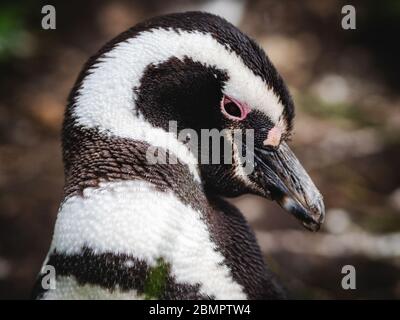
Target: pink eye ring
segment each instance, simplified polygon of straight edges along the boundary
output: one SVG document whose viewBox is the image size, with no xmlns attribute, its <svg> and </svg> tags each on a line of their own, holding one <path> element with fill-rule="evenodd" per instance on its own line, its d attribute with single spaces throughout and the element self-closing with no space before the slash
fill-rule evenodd
<svg viewBox="0 0 400 320">
<path fill-rule="evenodd" d="M 250 109 L 246 104 L 242 103 L 241 103 L 237 100 L 230 97 L 224 95 L 220 103 L 221 111 L 224 115 L 226 117 L 229 119 L 239 121 L 245 119 L 250 111 Z"/>
</svg>

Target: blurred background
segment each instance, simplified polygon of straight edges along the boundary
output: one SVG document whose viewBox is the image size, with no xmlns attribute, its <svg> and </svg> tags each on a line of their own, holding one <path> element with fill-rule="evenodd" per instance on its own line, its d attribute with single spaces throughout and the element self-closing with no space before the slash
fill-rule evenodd
<svg viewBox="0 0 400 320">
<path fill-rule="evenodd" d="M 2 0 L 0 6 L 0 299 L 28 298 L 35 277 L 48 250 L 63 186 L 63 170 L 61 157 L 60 130 L 67 96 L 84 62 L 107 41 L 141 20 L 166 12 L 193 10 L 206 10 L 222 15 L 258 41 L 265 50 L 290 87 L 297 109 L 292 146 L 324 196 L 328 219 L 319 233 L 309 233 L 274 203 L 248 196 L 233 200 L 245 213 L 255 230 L 267 262 L 279 276 L 293 297 L 299 299 L 331 299 L 400 298 L 400 129 L 399 60 L 400 48 L 397 44 L 400 31 L 400 1 L 364 1 L 316 0 L 296 1 L 236 0 L 196 1 L 163 0 L 127 1 L 14 1 Z M 41 30 L 41 9 L 44 4 L 53 4 L 56 9 L 56 30 Z M 356 30 L 342 30 L 341 25 L 341 7 L 351 3 L 356 9 Z M 357 273 L 357 290 L 342 290 L 342 267 L 347 264 L 354 265 Z"/>
</svg>

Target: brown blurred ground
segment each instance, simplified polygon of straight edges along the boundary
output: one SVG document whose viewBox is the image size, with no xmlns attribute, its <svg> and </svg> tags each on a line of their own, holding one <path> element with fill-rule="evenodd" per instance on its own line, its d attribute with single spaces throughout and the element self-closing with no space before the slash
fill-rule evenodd
<svg viewBox="0 0 400 320">
<path fill-rule="evenodd" d="M 292 145 L 324 196 L 328 213 L 325 227 L 317 234 L 311 234 L 274 204 L 254 197 L 244 197 L 234 200 L 243 210 L 254 227 L 267 260 L 295 298 L 400 298 L 400 172 L 397 167 L 400 162 L 400 100 L 397 77 L 399 66 L 397 62 L 399 49 L 391 45 L 399 33 L 400 7 L 396 1 L 354 1 L 357 11 L 357 30 L 345 31 L 340 28 L 342 1 L 274 1 L 248 0 L 229 16 L 262 45 L 291 88 L 298 109 Z M 63 177 L 59 134 L 66 98 L 83 63 L 107 40 L 143 19 L 167 11 L 191 9 L 191 5 L 204 6 L 204 1 L 114 1 L 56 2 L 57 16 L 57 31 L 40 30 L 40 1 L 27 1 L 23 10 L 9 0 L 0 5 L 0 54 L 4 31 L 4 13 L 9 12 L 22 21 L 16 25 L 6 53 L 0 55 L 0 298 L 27 298 L 36 275 L 50 244 L 52 230 L 62 193 Z M 344 264 L 353 264 L 357 271 L 357 290 L 347 292 L 340 287 L 341 269 Z"/>
</svg>

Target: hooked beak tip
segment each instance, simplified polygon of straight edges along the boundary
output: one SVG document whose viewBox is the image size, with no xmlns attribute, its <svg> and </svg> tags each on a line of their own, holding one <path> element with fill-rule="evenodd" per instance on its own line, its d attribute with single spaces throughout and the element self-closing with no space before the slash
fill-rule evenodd
<svg viewBox="0 0 400 320">
<path fill-rule="evenodd" d="M 286 195 L 279 203 L 282 207 L 292 214 L 298 219 L 300 220 L 305 228 L 311 231 L 316 232 L 319 230 L 324 221 L 325 215 L 324 203 L 320 195 L 314 199 L 312 205 L 305 205 L 293 199 Z"/>
<path fill-rule="evenodd" d="M 267 195 L 269 198 L 278 202 L 280 206 L 297 218 L 306 228 L 312 231 L 318 231 L 324 220 L 325 212 L 323 200 L 322 196 L 301 164 L 285 142 L 282 142 L 277 149 L 272 152 L 264 149 L 258 149 L 259 155 L 257 158 L 260 164 L 260 169 L 262 180 L 261 184 L 265 190 L 269 191 Z"/>
</svg>

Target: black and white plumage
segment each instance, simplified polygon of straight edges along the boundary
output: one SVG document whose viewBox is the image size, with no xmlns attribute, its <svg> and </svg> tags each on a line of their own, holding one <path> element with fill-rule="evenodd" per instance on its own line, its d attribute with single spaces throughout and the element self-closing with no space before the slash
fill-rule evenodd
<svg viewBox="0 0 400 320">
<path fill-rule="evenodd" d="M 217 299 L 246 299 L 283 298 L 283 291 L 266 267 L 254 236 L 241 213 L 220 197 L 252 193 L 275 200 L 298 217 L 311 229 L 316 229 L 323 220 L 323 205 L 321 196 L 284 141 L 290 133 L 294 112 L 293 102 L 283 81 L 261 48 L 252 40 L 222 18 L 207 13 L 189 12 L 158 17 L 137 25 L 110 42 L 88 61 L 70 95 L 63 128 L 63 143 L 65 174 L 65 198 L 60 206 L 50 250 L 45 263 L 55 267 L 57 275 L 57 289 L 41 290 L 41 275 L 35 287 L 34 297 L 46 299 L 102 298 Z M 249 175 L 244 174 L 240 162 L 229 165 L 213 165 L 199 164 L 186 145 L 167 132 L 170 120 L 178 121 L 178 129 L 245 129 L 255 129 L 256 165 L 254 172 Z M 151 146 L 160 147 L 166 154 L 177 156 L 178 164 L 148 164 L 145 151 Z M 229 110 L 221 109 L 221 101 L 247 107 L 244 118 L 228 116 Z"/>
</svg>

